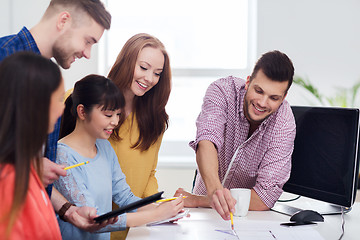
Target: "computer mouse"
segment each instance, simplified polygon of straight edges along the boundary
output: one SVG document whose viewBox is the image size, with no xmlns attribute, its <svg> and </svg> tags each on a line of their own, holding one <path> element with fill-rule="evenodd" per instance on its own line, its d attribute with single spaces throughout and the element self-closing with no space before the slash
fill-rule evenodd
<svg viewBox="0 0 360 240">
<path fill-rule="evenodd" d="M 315 211 L 311 210 L 302 210 L 291 216 L 290 221 L 299 222 L 303 223 L 315 221 L 318 222 L 322 222 L 324 221 L 324 217 L 319 213 Z"/>
</svg>

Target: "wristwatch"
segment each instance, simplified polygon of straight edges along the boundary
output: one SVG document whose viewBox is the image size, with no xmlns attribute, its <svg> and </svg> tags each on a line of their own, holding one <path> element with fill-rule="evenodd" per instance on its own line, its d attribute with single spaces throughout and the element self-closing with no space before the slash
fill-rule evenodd
<svg viewBox="0 0 360 240">
<path fill-rule="evenodd" d="M 66 212 L 71 206 L 75 206 L 75 205 L 69 202 L 66 202 L 60 209 L 58 212 L 59 218 L 64 221 L 67 222 L 64 218 L 64 216 Z"/>
</svg>

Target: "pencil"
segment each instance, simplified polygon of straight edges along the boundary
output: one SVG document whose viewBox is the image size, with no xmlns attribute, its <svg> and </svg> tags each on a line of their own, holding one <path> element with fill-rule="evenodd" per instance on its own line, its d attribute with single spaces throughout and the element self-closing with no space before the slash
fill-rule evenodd
<svg viewBox="0 0 360 240">
<path fill-rule="evenodd" d="M 171 201 L 176 199 L 179 197 L 171 197 L 173 198 L 161 199 L 155 202 L 157 203 Z M 182 198 L 186 198 L 188 196 L 182 196 Z"/>
<path fill-rule="evenodd" d="M 76 167 L 86 164 L 90 163 L 88 162 L 90 161 L 85 161 L 87 162 L 84 162 L 70 166 L 64 168 L 64 170 L 66 170 Z"/>
<path fill-rule="evenodd" d="M 231 212 L 230 212 L 231 223 L 231 227 L 233 231 L 234 229 L 233 217 L 233 213 Z"/>
</svg>

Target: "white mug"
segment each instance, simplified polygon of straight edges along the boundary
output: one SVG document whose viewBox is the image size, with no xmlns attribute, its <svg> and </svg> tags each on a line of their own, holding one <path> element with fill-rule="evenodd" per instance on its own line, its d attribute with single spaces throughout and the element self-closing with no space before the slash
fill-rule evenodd
<svg viewBox="0 0 360 240">
<path fill-rule="evenodd" d="M 229 190 L 232 196 L 237 202 L 236 201 L 234 216 L 236 216 L 243 217 L 247 215 L 249 207 L 251 194 L 251 189 L 241 188 L 234 188 Z"/>
</svg>

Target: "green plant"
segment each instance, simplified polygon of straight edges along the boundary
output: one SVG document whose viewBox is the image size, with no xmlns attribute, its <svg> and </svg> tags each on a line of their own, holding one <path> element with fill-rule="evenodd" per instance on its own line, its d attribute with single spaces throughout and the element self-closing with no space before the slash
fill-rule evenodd
<svg viewBox="0 0 360 240">
<path fill-rule="evenodd" d="M 317 88 L 307 79 L 302 78 L 295 75 L 294 79 L 294 83 L 302 87 L 312 94 L 322 105 L 327 105 L 326 102 L 331 106 L 342 107 L 359 107 L 359 104 L 356 104 L 356 99 L 358 91 L 360 88 L 360 82 L 355 83 L 352 87 L 348 88 L 338 88 L 334 97 L 325 97 L 321 95 Z M 360 171 L 358 177 L 360 182 Z M 360 183 L 357 188 L 360 189 Z"/>
<path fill-rule="evenodd" d="M 309 80 L 310 79 L 300 77 L 295 75 L 294 79 L 294 83 L 302 87 L 312 94 L 322 105 L 327 105 L 341 107 L 357 107 L 360 105 L 356 103 L 357 98 L 357 94 L 360 88 L 360 82 L 355 83 L 352 87 L 348 88 L 337 88 L 334 96 L 330 97 L 322 95 L 319 91 Z"/>
</svg>

